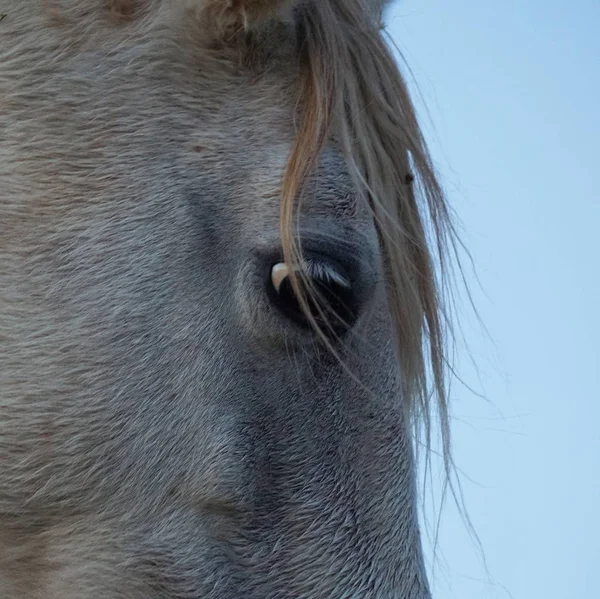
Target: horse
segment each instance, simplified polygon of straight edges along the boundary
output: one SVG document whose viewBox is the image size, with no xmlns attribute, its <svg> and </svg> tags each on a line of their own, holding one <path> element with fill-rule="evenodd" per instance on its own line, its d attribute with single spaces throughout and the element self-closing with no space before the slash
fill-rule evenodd
<svg viewBox="0 0 600 599">
<path fill-rule="evenodd" d="M 0 595 L 5 599 L 429 599 L 418 514 L 417 439 L 435 426 L 448 449 L 447 366 L 448 362 L 444 267 L 454 241 L 451 211 L 438 182 L 405 81 L 384 31 L 384 0 L 3 0 L 0 42 Z"/>
</svg>

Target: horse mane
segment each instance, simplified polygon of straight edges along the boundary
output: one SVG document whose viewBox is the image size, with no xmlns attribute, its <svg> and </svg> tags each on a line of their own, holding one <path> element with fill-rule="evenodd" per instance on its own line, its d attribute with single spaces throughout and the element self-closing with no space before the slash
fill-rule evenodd
<svg viewBox="0 0 600 599">
<path fill-rule="evenodd" d="M 361 194 L 366 197 L 378 230 L 387 277 L 387 290 L 397 341 L 397 353 L 403 376 L 404 396 L 416 435 L 425 433 L 425 446 L 430 447 L 432 424 L 437 419 L 440 429 L 444 462 L 448 470 L 450 462 L 449 418 L 447 395 L 447 346 L 450 319 L 448 313 L 450 257 L 456 257 L 457 239 L 450 210 L 436 175 L 407 87 L 383 34 L 378 11 L 372 11 L 364 0 L 321 0 L 299 6 L 296 16 L 300 39 L 303 71 L 302 102 L 304 107 L 303 116 L 285 173 L 281 201 L 281 233 L 286 261 L 299 264 L 301 252 L 293 234 L 294 214 L 301 186 L 315 164 L 320 150 L 333 131 L 344 150 L 351 173 Z M 302 287 L 296 282 L 297 292 L 302 294 Z"/>
</svg>

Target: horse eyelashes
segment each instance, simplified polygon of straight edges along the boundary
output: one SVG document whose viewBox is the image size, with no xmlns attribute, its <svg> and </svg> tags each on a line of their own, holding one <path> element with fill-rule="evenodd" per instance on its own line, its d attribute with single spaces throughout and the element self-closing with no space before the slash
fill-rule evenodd
<svg viewBox="0 0 600 599">
<path fill-rule="evenodd" d="M 317 327 L 329 335 L 338 336 L 347 331 L 354 323 L 357 317 L 356 303 L 352 286 L 349 280 L 330 265 L 314 261 L 309 261 L 304 264 L 303 274 L 298 273 L 298 282 L 303 298 L 299 298 L 291 279 L 291 269 L 286 263 L 276 263 L 271 270 L 272 301 L 282 314 L 294 323 L 305 328 Z"/>
</svg>

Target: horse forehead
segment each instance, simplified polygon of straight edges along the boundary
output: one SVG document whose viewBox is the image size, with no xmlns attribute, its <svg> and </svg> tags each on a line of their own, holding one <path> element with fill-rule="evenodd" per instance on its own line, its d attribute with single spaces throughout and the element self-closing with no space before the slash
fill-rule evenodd
<svg viewBox="0 0 600 599">
<path fill-rule="evenodd" d="M 114 124 L 125 133 L 135 125 L 135 140 L 175 124 L 197 138 L 197 147 L 226 151 L 234 157 L 236 148 L 257 155 L 265 146 L 289 142 L 294 136 L 294 118 L 298 99 L 297 94 L 298 65 L 287 42 L 264 63 L 244 66 L 239 52 L 226 46 L 215 48 L 207 44 L 197 26 L 200 17 L 188 8 L 198 2 L 152 2 L 144 0 L 135 3 L 146 7 L 147 19 L 137 19 L 133 27 L 119 27 L 107 9 L 134 4 L 128 0 L 46 0 L 40 9 L 46 20 L 38 14 L 26 36 L 19 34 L 19 41 L 31 49 L 12 63 L 23 72 L 23 81 L 17 86 L 22 94 L 37 98 L 28 116 L 16 106 L 20 120 L 44 120 L 39 111 L 65 115 L 75 107 L 88 107 L 97 127 L 101 110 L 105 111 L 105 118 L 100 130 L 109 132 Z M 121 143 L 127 138 L 123 135 L 111 141 Z M 25 24 L 27 15 L 24 9 L 21 18 Z"/>
<path fill-rule="evenodd" d="M 213 203 L 221 201 L 225 195 L 243 211 L 259 215 L 279 201 L 282 178 L 295 136 L 295 112 L 297 105 L 295 62 L 281 55 L 263 73 L 236 67 L 230 63 L 211 59 L 210 53 L 185 37 L 174 47 L 160 39 L 147 40 L 148 32 L 140 29 L 138 40 L 130 37 L 127 44 L 111 48 L 106 57 L 100 47 L 75 55 L 69 51 L 51 62 L 61 74 L 41 86 L 49 92 L 47 102 L 36 101 L 25 120 L 47 122 L 46 114 L 60 114 L 65 122 L 84 117 L 86 110 L 93 119 L 93 132 L 64 140 L 70 130 L 48 122 L 54 136 L 47 135 L 47 146 L 66 159 L 93 156 L 100 176 L 104 167 L 117 174 L 122 172 L 118 157 L 125 152 L 132 157 L 145 152 L 145 143 L 151 143 L 153 158 L 133 163 L 127 178 L 144 177 L 149 183 L 156 177 L 163 179 L 166 170 L 159 164 L 175 153 L 183 176 L 198 192 L 203 187 L 215 191 Z M 303 203 L 324 214 L 339 207 L 347 211 L 353 188 L 343 157 L 335 146 L 329 145 L 322 153 Z M 98 149 L 98 143 L 115 150 L 112 157 Z M 156 152 L 157 140 L 162 140 L 163 150 Z M 69 201 L 68 194 L 61 194 L 60 203 Z M 92 6 L 97 2 L 88 0 L 81 5 Z M 38 197 L 38 202 L 59 202 Z M 38 169 L 44 169 L 44 161 L 38 161 Z M 78 174 L 74 172 L 69 175 L 78 182 Z M 95 195 L 90 192 L 86 206 Z M 86 185 L 93 180 L 86 174 Z"/>
</svg>

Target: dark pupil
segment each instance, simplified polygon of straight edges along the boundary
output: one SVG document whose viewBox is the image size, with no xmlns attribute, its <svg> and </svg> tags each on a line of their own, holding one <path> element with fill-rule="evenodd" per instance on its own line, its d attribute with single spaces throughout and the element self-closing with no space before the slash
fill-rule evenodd
<svg viewBox="0 0 600 599">
<path fill-rule="evenodd" d="M 325 333 L 331 335 L 339 335 L 346 331 L 353 323 L 356 317 L 352 304 L 352 295 L 351 290 L 332 281 L 324 281 L 317 279 L 311 281 L 313 293 L 307 292 L 306 297 L 310 312 L 320 329 Z M 291 320 L 297 324 L 307 328 L 312 326 L 302 310 L 289 278 L 282 280 L 278 293 L 273 290 L 275 305 Z"/>
</svg>

